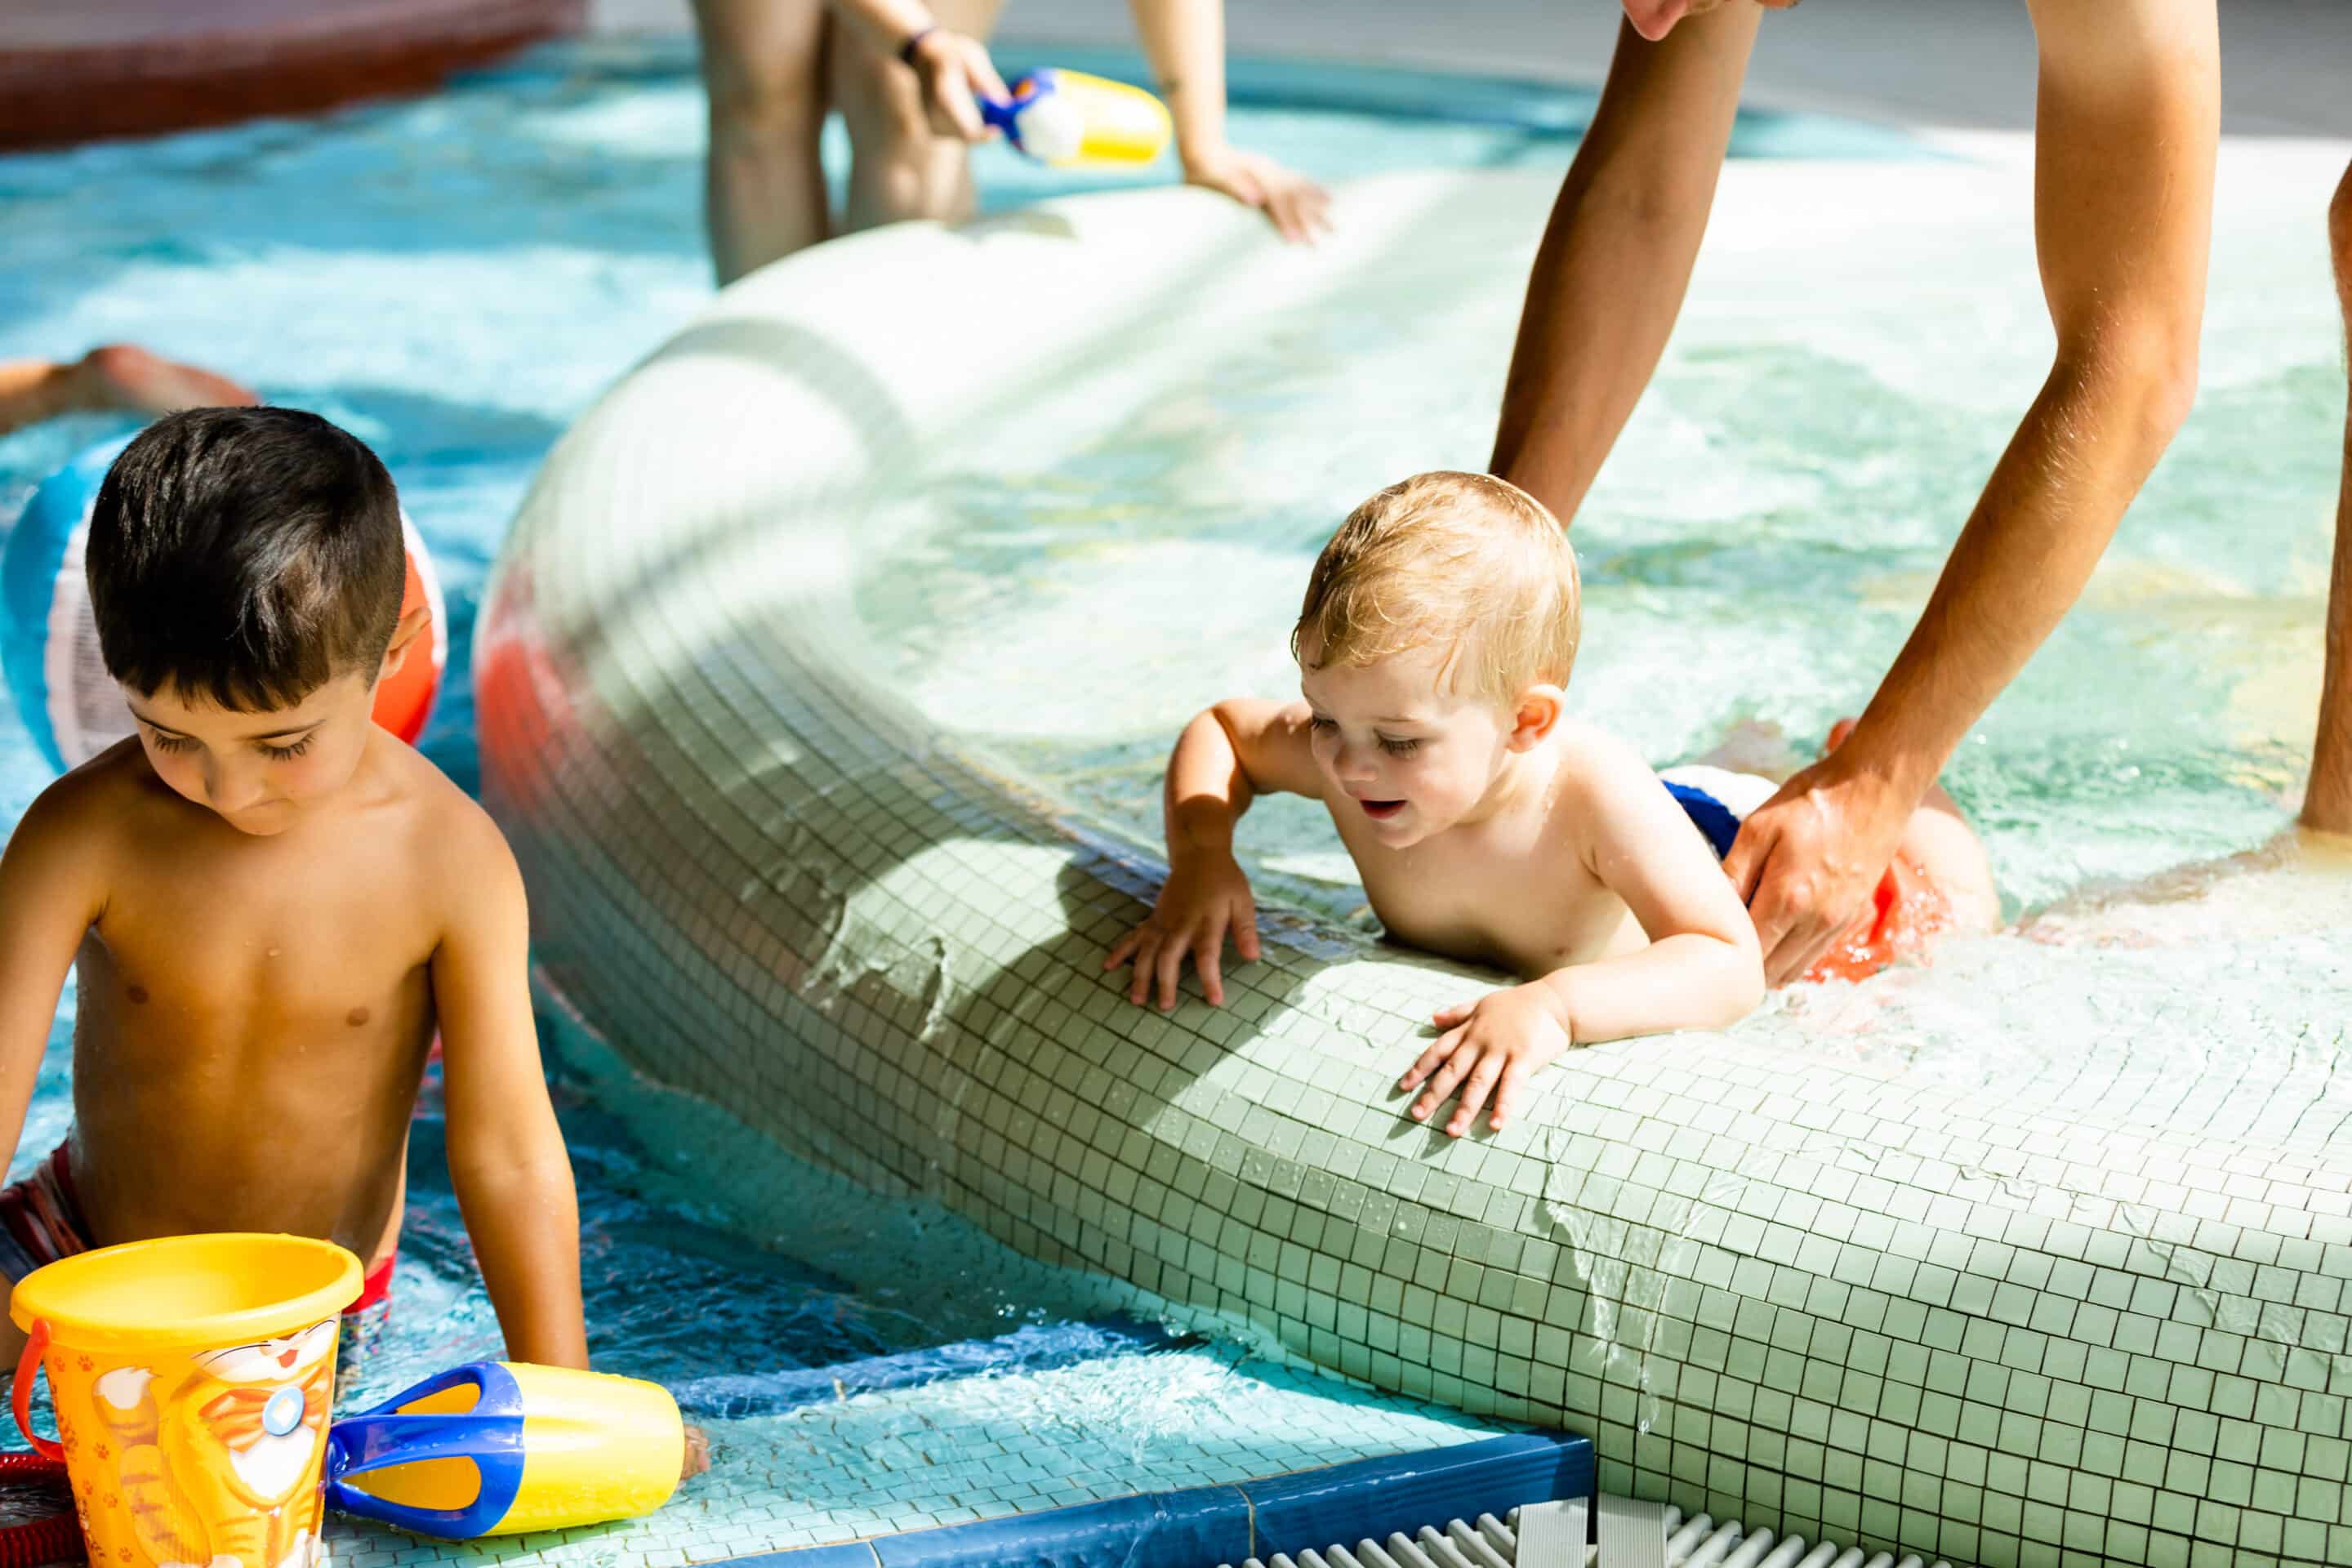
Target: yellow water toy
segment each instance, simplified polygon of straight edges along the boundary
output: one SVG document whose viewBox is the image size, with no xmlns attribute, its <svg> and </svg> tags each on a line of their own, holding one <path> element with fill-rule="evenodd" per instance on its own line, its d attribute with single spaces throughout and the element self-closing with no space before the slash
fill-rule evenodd
<svg viewBox="0 0 2352 1568">
<path fill-rule="evenodd" d="M 9 1311 L 29 1338 L 14 1382 L 14 1407 L 20 1429 L 40 1455 L 64 1465 L 92 1563 L 136 1568 L 316 1568 L 322 1505 L 430 1536 L 461 1539 L 604 1522 L 656 1510 L 678 1485 L 687 1439 L 675 1399 L 656 1384 L 593 1373 L 503 1363 L 470 1363 L 417 1384 L 379 1407 L 329 1426 L 341 1315 L 362 1289 L 359 1258 L 333 1243 L 283 1236 L 226 1234 L 149 1240 L 81 1253 L 38 1268 L 16 1284 Z M 32 1384 L 46 1366 L 57 1410 L 59 1438 L 36 1436 L 29 1425 Z"/>
<path fill-rule="evenodd" d="M 142 1241 L 74 1255 L 35 1270 L 16 1284 L 9 1313 L 29 1338 L 15 1376 L 14 1406 L 20 1429 L 39 1453 L 64 1462 L 90 1560 L 113 1568 L 194 1563 L 215 1568 L 310 1568 L 320 1560 L 320 1489 L 341 1311 L 362 1290 L 359 1258 L 331 1243 L 282 1236 L 215 1235 Z M 29 1402 L 35 1377 L 47 1368 L 60 1436 L 53 1442 L 30 1432 Z"/>
<path fill-rule="evenodd" d="M 658 1384 L 614 1375 L 510 1363 L 475 1363 L 428 1379 L 370 1411 L 337 1423 L 331 1433 L 327 1468 L 329 1507 L 420 1534 L 458 1540 L 611 1521 L 651 1512 L 667 1500 L 680 1480 L 685 1447 L 684 1424 L 673 1396 Z"/>
<path fill-rule="evenodd" d="M 1055 166 L 1133 165 L 1150 163 L 1165 149 L 1173 132 L 1168 109 L 1156 96 L 1136 86 L 1072 70 L 1048 68 L 1016 79 L 1010 100 L 982 100 L 982 118 L 1002 130 L 1013 146 L 1032 158 Z"/>
</svg>

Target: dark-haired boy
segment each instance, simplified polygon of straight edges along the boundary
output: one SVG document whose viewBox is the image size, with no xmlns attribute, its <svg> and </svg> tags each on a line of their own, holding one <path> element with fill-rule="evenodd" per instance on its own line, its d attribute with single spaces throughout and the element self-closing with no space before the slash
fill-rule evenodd
<svg viewBox="0 0 2352 1568">
<path fill-rule="evenodd" d="M 366 1304 L 383 1295 L 396 1240 L 408 1127 L 431 1039 L 442 1035 L 450 1174 L 512 1359 L 585 1366 L 573 1179 L 542 1077 L 528 990 L 525 895 L 513 857 L 489 817 L 430 763 L 370 721 L 373 689 L 408 656 L 421 617 L 401 616 L 404 550 L 392 479 L 366 446 L 319 416 L 281 408 L 205 408 L 165 417 L 132 441 L 108 473 L 89 532 L 87 572 L 105 660 L 138 722 L 138 732 L 55 783 L 30 806 L 0 859 L 0 1133 L 15 1147 L 68 967 L 79 967 L 72 1133 L 26 1181 L 0 1194 L 0 1275 L 8 1284 L 57 1256 L 140 1238 L 200 1231 L 286 1232 L 335 1239 L 368 1262 Z M 0 1330 L 0 1361 L 21 1340 Z"/>
</svg>

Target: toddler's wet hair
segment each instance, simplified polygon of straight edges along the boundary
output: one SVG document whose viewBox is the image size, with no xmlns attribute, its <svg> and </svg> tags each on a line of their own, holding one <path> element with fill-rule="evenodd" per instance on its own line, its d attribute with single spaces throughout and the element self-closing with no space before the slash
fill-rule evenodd
<svg viewBox="0 0 2352 1568">
<path fill-rule="evenodd" d="M 338 675 L 375 670 L 397 626 L 404 584 L 404 551 L 396 489 L 380 459 L 360 440 L 317 415 L 288 408 L 193 409 L 163 417 L 136 437 L 111 466 L 96 500 L 86 552 L 87 575 L 106 668 L 118 681 L 149 697 L 169 685 L 180 698 L 240 712 L 292 708 Z"/>
<path fill-rule="evenodd" d="M 1510 701 L 1534 683 L 1568 684 L 1580 637 L 1580 592 L 1576 561 L 1564 529 L 1549 510 L 1519 488 L 1488 475 L 1432 470 L 1391 485 L 1358 506 L 1323 549 L 1314 566 L 1292 639 L 1294 656 L 1312 656 L 1315 666 L 1359 667 L 1432 645 L 1446 649 L 1445 679 L 1454 689 Z"/>
</svg>

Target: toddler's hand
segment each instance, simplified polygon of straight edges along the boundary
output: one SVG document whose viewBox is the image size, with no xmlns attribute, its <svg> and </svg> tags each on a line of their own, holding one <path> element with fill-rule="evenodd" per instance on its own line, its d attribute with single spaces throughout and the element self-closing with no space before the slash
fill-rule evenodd
<svg viewBox="0 0 2352 1568">
<path fill-rule="evenodd" d="M 1460 1087 L 1459 1105 L 1444 1128 L 1449 1136 L 1459 1137 L 1470 1130 L 1479 1110 L 1493 1098 L 1489 1129 L 1499 1130 L 1519 1109 L 1528 1079 L 1573 1044 L 1552 995 L 1540 985 L 1528 984 L 1493 992 L 1474 1003 L 1441 1008 L 1433 1020 L 1442 1033 L 1400 1081 L 1399 1090 L 1409 1093 L 1427 1081 L 1427 1089 L 1409 1110 L 1413 1120 L 1425 1121 Z"/>
<path fill-rule="evenodd" d="M 1157 974 L 1159 1005 L 1163 1011 L 1174 1007 L 1183 959 L 1191 954 L 1210 1004 L 1222 1006 L 1224 997 L 1220 967 L 1223 945 L 1229 934 L 1242 961 L 1255 961 L 1260 955 L 1254 901 L 1245 875 L 1229 853 L 1173 863 L 1151 916 L 1112 948 L 1102 967 L 1108 971 L 1132 960 L 1133 974 L 1128 998 L 1142 1005 Z"/>
<path fill-rule="evenodd" d="M 709 1439 L 705 1432 L 698 1426 L 689 1424 L 685 1426 L 685 1443 L 681 1464 L 681 1479 L 687 1479 L 708 1471 L 710 1464 Z"/>
<path fill-rule="evenodd" d="M 1261 210 L 1286 241 L 1306 244 L 1330 228 L 1328 193 L 1313 181 L 1263 156 L 1221 145 L 1213 148 L 1185 151 L 1182 161 L 1186 183 L 1223 193 L 1244 205 Z"/>
</svg>

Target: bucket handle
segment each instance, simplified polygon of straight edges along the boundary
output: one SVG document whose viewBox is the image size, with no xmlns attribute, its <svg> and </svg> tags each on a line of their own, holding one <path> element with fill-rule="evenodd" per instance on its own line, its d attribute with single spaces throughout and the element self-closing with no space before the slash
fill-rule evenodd
<svg viewBox="0 0 2352 1568">
<path fill-rule="evenodd" d="M 51 1460 L 62 1462 L 65 1456 L 61 1443 L 35 1434 L 30 1424 L 30 1405 L 32 1391 L 52 1333 L 46 1318 L 34 1318 L 15 1375 L 13 1405 L 16 1420 L 21 1434 L 37 1453 Z"/>
</svg>

